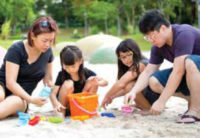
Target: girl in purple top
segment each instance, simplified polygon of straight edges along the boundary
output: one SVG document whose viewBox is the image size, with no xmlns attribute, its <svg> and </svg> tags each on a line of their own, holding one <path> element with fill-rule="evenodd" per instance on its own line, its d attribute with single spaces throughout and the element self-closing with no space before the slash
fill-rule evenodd
<svg viewBox="0 0 200 138">
<path fill-rule="evenodd" d="M 160 114 L 164 109 L 166 103 L 169 98 L 173 95 L 177 95 L 184 98 L 188 101 L 188 109 L 181 118 L 178 122 L 181 123 L 193 123 L 200 120 L 200 102 L 199 98 L 200 94 L 198 87 L 200 83 L 200 30 L 197 29 L 189 25 L 171 25 L 165 18 L 161 12 L 157 10 L 150 10 L 145 13 L 140 21 L 139 26 L 141 32 L 145 35 L 145 39 L 153 44 L 151 52 L 150 62 L 140 76 L 137 82 L 129 94 L 127 94 L 125 98 L 125 102 L 132 101 L 137 93 L 142 91 L 146 87 L 147 87 L 145 91 L 148 96 L 152 96 L 152 100 L 151 102 L 152 106 L 150 110 L 150 114 L 156 115 Z M 173 63 L 173 68 L 168 69 L 159 71 L 158 70 L 164 58 Z"/>
</svg>

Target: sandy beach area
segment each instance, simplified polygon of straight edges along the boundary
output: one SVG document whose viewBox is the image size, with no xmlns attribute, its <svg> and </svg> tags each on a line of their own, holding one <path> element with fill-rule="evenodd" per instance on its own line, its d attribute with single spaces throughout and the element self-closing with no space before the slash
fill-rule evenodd
<svg viewBox="0 0 200 138">
<path fill-rule="evenodd" d="M 45 138 L 133 138 L 137 138 L 141 137 L 144 138 L 148 137 L 157 138 L 161 137 L 180 138 L 188 138 L 199 137 L 200 127 L 200 123 L 190 124 L 177 124 L 176 122 L 179 118 L 178 114 L 184 113 L 187 108 L 187 102 L 184 100 L 179 98 L 173 97 L 168 101 L 165 111 L 161 115 L 157 116 L 143 116 L 137 113 L 136 111 L 129 115 L 124 115 L 120 110 L 123 105 L 123 96 L 113 101 L 112 105 L 109 105 L 107 110 L 101 112 L 112 112 L 117 117 L 115 118 L 102 117 L 98 116 L 83 122 L 81 121 L 75 121 L 67 120 L 60 124 L 53 124 L 49 122 L 45 121 L 40 121 L 38 125 L 32 126 L 28 125 L 24 126 L 18 126 L 18 117 L 11 117 L 0 121 L 0 138 L 40 138 L 38 137 Z M 90 64 L 87 62 L 85 62 L 85 66 L 93 70 L 100 76 L 101 76 L 109 81 L 109 85 L 105 88 L 101 88 L 98 90 L 99 98 L 99 102 L 100 104 L 105 94 L 112 85 L 116 79 L 117 71 L 117 64 Z M 53 110 L 50 102 L 49 102 L 42 107 L 36 107 L 33 105 L 29 105 L 29 113 L 33 113 L 37 112 L 41 113 L 47 113 Z M 60 69 L 60 62 L 57 56 L 54 61 L 54 80 L 56 79 L 57 73 Z M 38 96 L 39 93 L 43 86 L 41 82 L 38 86 L 34 91 L 33 96 Z M 171 66 L 171 63 L 165 62 L 162 68 L 166 68 Z M 142 52 L 148 57 L 149 57 L 149 52 Z"/>
</svg>

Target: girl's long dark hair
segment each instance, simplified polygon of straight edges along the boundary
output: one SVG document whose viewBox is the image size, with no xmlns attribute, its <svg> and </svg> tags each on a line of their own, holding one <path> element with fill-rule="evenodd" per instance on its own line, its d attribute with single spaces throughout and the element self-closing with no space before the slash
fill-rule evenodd
<svg viewBox="0 0 200 138">
<path fill-rule="evenodd" d="M 116 54 L 118 58 L 118 79 L 120 79 L 129 69 L 133 69 L 131 70 L 137 72 L 138 76 L 139 74 L 139 64 L 142 59 L 146 59 L 141 53 L 140 49 L 136 42 L 131 39 L 126 39 L 120 43 L 116 50 Z M 131 67 L 129 67 L 125 66 L 119 58 L 120 56 L 120 52 L 129 52 L 130 50 L 133 54 L 133 62 Z"/>
<path fill-rule="evenodd" d="M 62 68 L 62 81 L 65 81 L 66 79 L 66 72 L 63 68 L 63 64 L 66 65 L 73 65 L 76 63 L 74 62 L 81 61 L 83 58 L 82 53 L 80 49 L 76 46 L 75 46 L 69 45 L 71 46 L 67 46 L 63 48 L 60 54 L 60 60 Z M 83 84 L 85 82 L 84 67 L 84 63 L 82 63 L 79 68 L 78 73 L 80 80 L 81 83 Z"/>
</svg>

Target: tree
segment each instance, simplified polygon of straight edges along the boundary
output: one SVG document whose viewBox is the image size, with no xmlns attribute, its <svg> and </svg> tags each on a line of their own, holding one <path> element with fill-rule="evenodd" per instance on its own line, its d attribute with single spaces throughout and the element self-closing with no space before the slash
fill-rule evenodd
<svg viewBox="0 0 200 138">
<path fill-rule="evenodd" d="M 89 27 L 88 22 L 88 18 L 87 18 L 89 10 L 88 12 L 88 7 L 94 2 L 91 0 L 73 0 L 73 6 L 74 14 L 80 19 L 84 19 L 81 21 L 84 21 L 84 31 L 85 29 L 84 33 L 86 37 L 88 34 L 88 25 Z"/>
<path fill-rule="evenodd" d="M 108 20 L 114 20 L 117 16 L 115 10 L 116 12 L 116 10 L 113 4 L 106 2 L 100 1 L 96 1 L 90 5 L 88 13 L 88 18 L 92 20 L 96 24 L 100 23 L 100 25 L 103 20 L 104 24 L 104 25 L 106 33 L 108 33 Z"/>
<path fill-rule="evenodd" d="M 24 28 L 26 28 L 27 25 L 30 24 L 35 17 L 35 15 L 33 11 L 33 6 L 35 1 L 33 0 L 25 0 L 27 1 L 21 0 L 1 0 L 0 3 L 0 9 L 1 17 L 5 18 L 3 22 L 10 21 L 11 28 L 11 32 L 14 33 L 15 33 L 16 26 L 20 25 Z"/>
<path fill-rule="evenodd" d="M 2 28 L 1 37 L 5 40 L 6 38 L 7 40 L 10 34 L 10 21 L 6 21 L 2 26 Z"/>
</svg>

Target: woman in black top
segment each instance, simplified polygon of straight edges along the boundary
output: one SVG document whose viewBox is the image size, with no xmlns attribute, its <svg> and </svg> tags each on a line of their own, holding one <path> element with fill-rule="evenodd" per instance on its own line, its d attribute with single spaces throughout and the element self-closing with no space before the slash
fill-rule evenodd
<svg viewBox="0 0 200 138">
<path fill-rule="evenodd" d="M 100 77 L 96 76 L 96 74 L 92 71 L 84 67 L 84 63 L 81 50 L 78 47 L 74 46 L 67 46 L 61 51 L 60 56 L 61 64 L 62 68 L 60 72 L 58 74 L 54 89 L 52 91 L 50 95 L 50 98 L 55 109 L 55 111 L 62 112 L 64 117 L 66 113 L 65 107 L 69 108 L 68 107 L 69 101 L 67 96 L 70 94 L 74 93 L 87 92 L 97 92 L 98 86 L 105 86 L 107 85 L 107 81 Z M 57 99 L 57 95 L 58 93 L 58 97 Z"/>
<path fill-rule="evenodd" d="M 120 43 L 116 50 L 116 54 L 118 58 L 118 79 L 107 93 L 103 100 L 102 105 L 106 110 L 106 106 L 111 103 L 113 99 L 120 96 L 124 96 L 126 94 L 131 90 L 135 83 L 139 75 L 144 69 L 148 63 L 148 59 L 147 59 L 142 55 L 138 45 L 134 41 L 130 39 L 126 39 Z M 149 103 L 142 93 L 141 93 L 136 96 L 136 106 L 142 109 L 148 109 L 150 108 L 150 104 Z"/>
<path fill-rule="evenodd" d="M 16 42 L 9 48 L 5 56 L 3 65 L 0 70 L 0 119 L 4 118 L 10 115 L 14 115 L 19 110 L 25 112 L 27 108 L 28 103 L 36 104 L 36 105 L 41 106 L 46 103 L 46 99 L 37 97 L 38 98 L 33 98 L 30 96 L 40 80 L 43 79 L 43 82 L 49 86 L 53 86 L 52 79 L 52 67 L 53 55 L 51 47 L 52 44 L 55 44 L 56 34 L 58 29 L 56 24 L 54 20 L 50 17 L 41 17 L 36 20 L 31 27 L 28 32 L 28 40 Z"/>
</svg>

